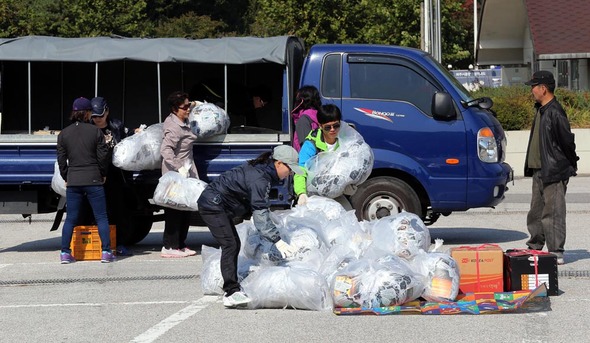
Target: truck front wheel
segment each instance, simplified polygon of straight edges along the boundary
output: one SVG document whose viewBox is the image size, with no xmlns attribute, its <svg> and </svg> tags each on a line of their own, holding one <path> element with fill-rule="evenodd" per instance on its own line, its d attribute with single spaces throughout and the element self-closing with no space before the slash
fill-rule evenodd
<svg viewBox="0 0 590 343">
<path fill-rule="evenodd" d="M 353 207 L 359 220 L 375 220 L 390 215 L 399 213 L 403 210 L 410 212 L 422 217 L 422 209 L 420 201 L 415 191 L 405 182 L 397 178 L 391 177 L 375 177 L 367 181 L 359 186 L 356 192 L 350 199 Z"/>
</svg>

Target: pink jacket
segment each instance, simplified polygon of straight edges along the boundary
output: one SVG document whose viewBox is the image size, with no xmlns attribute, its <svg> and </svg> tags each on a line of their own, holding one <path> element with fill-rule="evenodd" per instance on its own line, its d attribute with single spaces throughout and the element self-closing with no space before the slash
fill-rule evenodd
<svg viewBox="0 0 590 343">
<path fill-rule="evenodd" d="M 307 136 L 311 131 L 319 128 L 319 124 L 317 118 L 317 109 L 309 108 L 293 113 L 293 117 L 295 126 L 295 130 L 293 142 L 293 147 L 299 152 L 304 141 Z M 305 120 L 299 121 L 304 116 L 308 117 L 309 120 Z"/>
</svg>

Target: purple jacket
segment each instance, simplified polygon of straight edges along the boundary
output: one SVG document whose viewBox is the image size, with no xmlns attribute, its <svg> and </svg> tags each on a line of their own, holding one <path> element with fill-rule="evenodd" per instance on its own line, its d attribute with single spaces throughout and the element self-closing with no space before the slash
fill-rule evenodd
<svg viewBox="0 0 590 343">
<path fill-rule="evenodd" d="M 307 136 L 311 131 L 319 128 L 319 124 L 317 118 L 317 110 L 312 108 L 308 108 L 297 112 L 298 113 L 293 113 L 293 117 L 295 125 L 295 130 L 293 142 L 293 147 L 299 152 L 301 148 L 303 142 Z M 298 139 L 302 136 L 302 140 Z"/>
</svg>

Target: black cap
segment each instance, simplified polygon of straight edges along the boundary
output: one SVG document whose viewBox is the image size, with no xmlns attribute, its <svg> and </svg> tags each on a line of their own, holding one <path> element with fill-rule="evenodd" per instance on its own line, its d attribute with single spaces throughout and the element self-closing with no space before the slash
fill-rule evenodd
<svg viewBox="0 0 590 343">
<path fill-rule="evenodd" d="M 555 84 L 555 80 L 553 74 L 548 71 L 542 70 L 534 73 L 532 78 L 530 81 L 526 82 L 525 81 L 525 85 L 533 86 L 541 84 L 549 85 L 553 85 Z"/>
<path fill-rule="evenodd" d="M 100 117 L 104 115 L 108 107 L 106 100 L 102 97 L 96 97 L 91 100 L 92 113 L 91 116 L 93 117 L 98 116 Z"/>
</svg>

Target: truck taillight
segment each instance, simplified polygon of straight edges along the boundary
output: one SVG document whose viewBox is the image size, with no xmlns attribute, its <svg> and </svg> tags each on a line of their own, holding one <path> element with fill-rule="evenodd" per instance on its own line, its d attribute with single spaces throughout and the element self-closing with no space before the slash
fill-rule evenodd
<svg viewBox="0 0 590 343">
<path fill-rule="evenodd" d="M 490 163 L 494 163 L 498 162 L 498 148 L 492 131 L 489 127 L 484 127 L 478 131 L 477 142 L 478 153 L 479 159 L 483 162 Z"/>
</svg>

